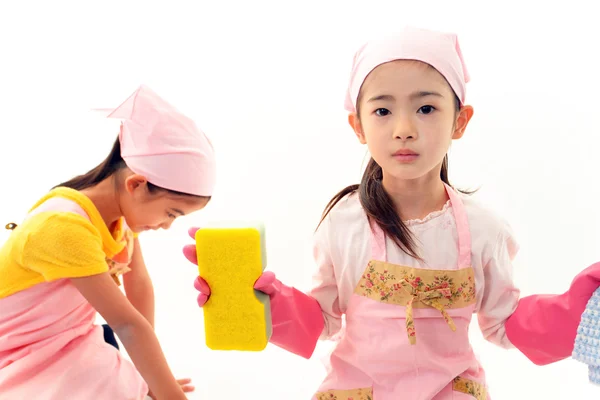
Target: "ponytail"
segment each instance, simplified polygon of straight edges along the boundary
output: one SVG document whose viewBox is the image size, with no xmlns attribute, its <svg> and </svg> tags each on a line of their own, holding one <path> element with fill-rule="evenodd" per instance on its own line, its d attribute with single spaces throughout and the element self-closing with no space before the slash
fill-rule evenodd
<svg viewBox="0 0 600 400">
<path fill-rule="evenodd" d="M 81 175 L 76 176 L 67 181 L 55 186 L 54 188 L 61 187 L 66 187 L 80 191 L 94 186 L 106 179 L 114 175 L 121 170 L 127 167 L 127 166 L 121 154 L 120 141 L 117 137 L 108 156 L 98 165 L 86 173 Z M 210 199 L 210 197 L 204 196 L 197 196 L 162 188 L 148 182 L 147 185 L 149 193 L 164 192 L 179 196 L 205 198 Z"/>
</svg>

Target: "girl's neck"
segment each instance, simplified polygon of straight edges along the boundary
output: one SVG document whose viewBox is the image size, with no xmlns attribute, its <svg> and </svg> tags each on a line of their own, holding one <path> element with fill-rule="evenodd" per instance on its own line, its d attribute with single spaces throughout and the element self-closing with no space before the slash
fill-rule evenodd
<svg viewBox="0 0 600 400">
<path fill-rule="evenodd" d="M 400 217 L 404 221 L 424 218 L 431 213 L 442 209 L 448 200 L 448 196 L 444 184 L 440 178 L 439 171 L 434 170 L 430 173 L 417 179 L 411 180 L 400 180 L 387 176 L 383 173 L 383 187 L 391 198 Z"/>
<path fill-rule="evenodd" d="M 112 178 L 108 178 L 94 186 L 80 191 L 92 201 L 102 217 L 107 227 L 111 230 L 123 214 L 119 206 L 118 195 L 115 188 L 114 182 Z"/>
</svg>

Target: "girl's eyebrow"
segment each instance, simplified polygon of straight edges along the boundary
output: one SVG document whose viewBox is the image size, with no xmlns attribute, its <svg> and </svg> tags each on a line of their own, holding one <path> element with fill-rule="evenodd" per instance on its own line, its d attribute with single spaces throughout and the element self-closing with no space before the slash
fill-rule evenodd
<svg viewBox="0 0 600 400">
<path fill-rule="evenodd" d="M 431 91 L 419 91 L 413 93 L 409 96 L 411 100 L 413 100 L 429 96 L 444 97 L 443 95 L 437 92 Z M 383 94 L 372 97 L 367 102 L 382 101 L 393 101 L 395 100 L 394 96 L 387 94 Z"/>
</svg>

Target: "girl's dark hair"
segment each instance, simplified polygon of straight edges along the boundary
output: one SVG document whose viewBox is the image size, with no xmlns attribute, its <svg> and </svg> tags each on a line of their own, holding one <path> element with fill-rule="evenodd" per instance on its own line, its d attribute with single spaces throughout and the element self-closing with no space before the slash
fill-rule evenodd
<svg viewBox="0 0 600 400">
<path fill-rule="evenodd" d="M 109 154 L 104 161 L 94 168 L 86 173 L 73 178 L 54 187 L 66 187 L 77 190 L 83 190 L 94 186 L 116 173 L 120 170 L 126 168 L 126 164 L 121 155 L 119 138 L 117 137 Z M 196 197 L 211 199 L 207 196 L 197 196 L 162 188 L 148 182 L 147 185 L 149 192 L 152 194 L 162 191 L 174 195 Z"/>
<path fill-rule="evenodd" d="M 345 188 L 335 195 L 326 206 L 319 224 L 320 225 L 338 202 L 348 195 L 358 191 L 361 204 L 366 213 L 369 220 L 378 224 L 384 232 L 389 237 L 406 253 L 410 256 L 420 260 L 422 259 L 417 253 L 415 241 L 409 229 L 400 218 L 391 198 L 385 190 L 382 184 L 382 180 L 383 176 L 382 169 L 373 158 L 370 158 L 360 184 L 351 185 Z M 448 156 L 446 155 L 443 160 L 440 175 L 441 180 L 451 187 L 448 177 Z M 456 96 L 455 101 L 457 110 L 460 111 L 460 101 Z M 460 192 L 467 194 L 471 194 L 474 192 L 464 191 Z M 356 111 L 360 116 L 360 110 Z"/>
</svg>

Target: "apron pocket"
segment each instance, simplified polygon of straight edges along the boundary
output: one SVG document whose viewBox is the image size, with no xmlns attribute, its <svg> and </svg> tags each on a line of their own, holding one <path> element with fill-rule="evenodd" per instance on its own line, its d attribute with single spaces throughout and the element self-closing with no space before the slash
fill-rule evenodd
<svg viewBox="0 0 600 400">
<path fill-rule="evenodd" d="M 372 388 L 358 388 L 360 389 L 338 390 L 331 390 L 323 392 L 319 392 L 314 396 L 318 400 L 345 400 L 349 399 L 356 400 L 373 400 L 373 393 Z"/>
<path fill-rule="evenodd" d="M 464 378 L 459 376 L 460 377 L 455 378 L 452 385 L 454 392 L 461 393 L 469 396 L 474 399 L 479 400 L 486 400 L 488 399 L 486 390 L 485 386 L 479 383 L 469 379 Z M 456 400 L 463 399 L 463 396 L 459 396 Z M 466 400 L 467 396 L 464 396 L 465 400 Z"/>
</svg>

